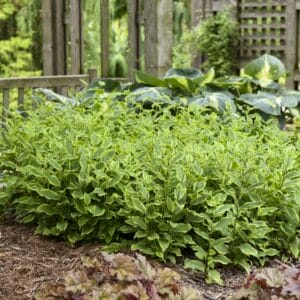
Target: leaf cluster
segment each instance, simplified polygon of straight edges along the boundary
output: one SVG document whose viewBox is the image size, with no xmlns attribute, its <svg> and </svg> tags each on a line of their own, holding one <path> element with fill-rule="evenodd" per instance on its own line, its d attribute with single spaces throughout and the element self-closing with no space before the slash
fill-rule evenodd
<svg viewBox="0 0 300 300">
<path fill-rule="evenodd" d="M 64 284 L 51 284 L 45 285 L 43 289 L 35 294 L 35 299 L 39 300 L 48 299 L 54 300 L 71 299 L 78 299 L 87 300 L 91 299 L 124 300 L 161 300 L 165 299 L 174 300 L 201 300 L 202 296 L 197 291 L 190 287 L 182 285 L 180 281 L 180 275 L 168 268 L 158 269 L 153 268 L 142 255 L 136 254 L 135 257 L 122 254 L 111 255 L 103 253 L 101 259 L 97 258 L 82 257 L 82 270 L 75 272 L 71 272 L 65 279 Z"/>
<path fill-rule="evenodd" d="M 233 13 L 229 10 L 224 10 L 226 11 L 219 12 L 216 16 L 212 16 L 205 20 L 201 26 L 199 38 L 199 47 L 200 51 L 206 55 L 206 60 L 204 64 L 203 63 L 203 68 L 215 68 L 219 76 L 230 75 L 234 70 L 234 60 L 236 56 L 235 50 L 238 43 L 238 25 L 237 21 L 232 17 Z"/>
<path fill-rule="evenodd" d="M 53 236 L 61 236 L 72 243 L 95 239 L 108 245 L 106 250 L 116 250 L 127 247 L 163 260 L 175 262 L 182 256 L 186 257 L 185 266 L 205 272 L 211 281 L 222 282 L 216 269 L 219 265 L 235 264 L 248 270 L 253 262 L 263 263 L 270 257 L 282 254 L 299 258 L 300 169 L 299 138 L 281 131 L 269 123 L 264 124 L 258 116 L 235 117 L 210 113 L 201 106 L 182 108 L 178 106 L 167 106 L 159 109 L 143 110 L 138 113 L 125 102 L 111 101 L 115 94 L 94 94 L 93 110 L 82 106 L 63 106 L 43 105 L 24 119 L 19 116 L 12 116 L 6 130 L 2 129 L 0 138 L 1 170 L 0 212 L 4 215 L 14 215 L 19 222 L 36 224 L 36 233 Z"/>
<path fill-rule="evenodd" d="M 234 70 L 234 59 L 236 55 L 235 50 L 238 43 L 238 29 L 237 22 L 233 19 L 233 14 L 230 9 L 218 13 L 214 16 L 209 17 L 196 27 L 190 30 L 187 30 L 182 36 L 179 42 L 173 47 L 173 63 L 175 67 L 183 68 L 184 67 L 191 67 L 193 61 L 197 55 L 204 54 L 206 57 L 205 63 L 200 67 L 206 70 L 213 68 L 215 69 L 218 76 L 223 76 L 231 74 Z"/>
<path fill-rule="evenodd" d="M 273 118 L 277 118 L 282 129 L 287 121 L 299 115 L 300 107 L 300 92 L 286 89 L 277 82 L 286 77 L 286 71 L 282 62 L 277 57 L 266 54 L 250 62 L 246 65 L 242 76 L 233 76 L 217 77 L 214 69 L 210 70 L 205 74 L 195 68 L 181 69 L 176 68 L 169 70 L 163 78 L 158 78 L 140 71 L 136 71 L 136 78 L 137 82 L 146 86 L 137 86 L 127 98 L 133 102 L 142 103 L 144 107 L 151 107 L 151 104 L 158 103 L 165 105 L 168 103 L 179 103 L 183 106 L 191 105 L 194 106 L 203 106 L 218 112 L 230 111 L 235 114 L 243 114 L 247 111 L 257 112 L 261 114 L 264 119 Z"/>
<path fill-rule="evenodd" d="M 293 267 L 286 267 L 282 268 L 266 268 L 258 270 L 252 274 L 248 276 L 244 285 L 241 289 L 228 298 L 228 300 L 235 300 L 268 299 L 278 299 L 293 300 L 300 299 L 300 269 Z"/>
</svg>

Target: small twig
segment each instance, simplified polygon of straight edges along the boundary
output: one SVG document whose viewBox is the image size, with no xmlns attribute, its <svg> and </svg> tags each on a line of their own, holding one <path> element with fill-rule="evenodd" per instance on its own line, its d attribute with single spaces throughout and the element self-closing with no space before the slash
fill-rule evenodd
<svg viewBox="0 0 300 300">
<path fill-rule="evenodd" d="M 274 261 L 283 267 L 287 268 L 291 267 L 290 266 L 282 262 L 277 259 L 274 260 Z"/>
<path fill-rule="evenodd" d="M 9 245 L 10 248 L 17 251 L 23 251 L 24 249 L 17 247 Z"/>
<path fill-rule="evenodd" d="M 222 298 L 223 297 L 222 294 L 220 294 L 216 296 L 217 295 L 213 296 L 206 294 L 208 293 L 203 293 L 204 297 L 205 297 L 210 300 L 218 300 Z"/>
</svg>

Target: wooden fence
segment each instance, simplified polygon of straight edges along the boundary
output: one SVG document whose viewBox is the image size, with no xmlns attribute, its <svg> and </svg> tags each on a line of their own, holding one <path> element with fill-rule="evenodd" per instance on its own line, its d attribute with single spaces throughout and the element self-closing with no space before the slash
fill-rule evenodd
<svg viewBox="0 0 300 300">
<path fill-rule="evenodd" d="M 291 88 L 298 87 L 300 82 L 300 0 L 190 0 L 191 26 L 195 26 L 211 15 L 223 10 L 230 5 L 235 9 L 235 14 L 240 25 L 241 40 L 238 52 L 238 60 L 241 66 L 251 59 L 267 52 L 277 55 L 283 60 L 291 76 L 287 84 Z M 83 49 L 82 6 L 84 0 L 42 0 L 43 16 L 43 73 L 46 77 L 24 79 L 20 78 L 0 79 L 0 90 L 3 90 L 3 120 L 5 120 L 7 109 L 9 105 L 9 90 L 17 87 L 19 91 L 18 102 L 21 110 L 24 100 L 24 88 L 49 87 L 59 88 L 63 94 L 67 87 L 81 85 L 81 80 L 88 81 L 93 77 L 89 74 L 77 75 L 83 73 Z M 127 0 L 128 18 L 128 59 L 129 79 L 133 79 L 133 70 L 141 69 L 141 60 L 144 55 L 144 65 L 146 71 L 156 75 L 162 75 L 171 65 L 172 50 L 173 0 Z M 109 11 L 109 0 L 99 0 L 101 13 L 101 62 L 101 77 L 108 77 L 110 56 L 109 39 L 110 26 Z M 144 32 L 144 40 L 142 41 L 142 32 Z M 56 74 L 60 77 L 50 77 Z"/>
<path fill-rule="evenodd" d="M 191 25 L 195 26 L 209 16 L 223 10 L 228 6 L 232 6 L 240 25 L 241 41 L 237 58 L 241 66 L 251 59 L 267 52 L 277 55 L 284 61 L 291 76 L 288 82 L 288 87 L 294 87 L 300 80 L 299 64 L 300 42 L 299 34 L 300 0 L 190 0 Z M 171 66 L 172 42 L 173 37 L 172 30 L 173 0 L 127 0 L 128 18 L 128 60 L 129 78 L 133 79 L 133 71 L 142 67 L 141 58 L 146 71 L 160 76 Z M 82 8 L 83 0 L 42 0 L 43 6 L 43 37 L 44 75 L 55 75 L 78 74 L 83 73 L 83 50 Z M 100 0 L 101 54 L 101 77 L 109 77 L 110 48 L 109 44 L 110 26 L 109 0 Z M 142 32 L 144 32 L 144 39 L 142 42 Z M 69 63 L 72 67 L 67 69 Z"/>
<path fill-rule="evenodd" d="M 26 89 L 45 88 L 49 88 L 56 89 L 59 93 L 63 95 L 67 95 L 69 89 L 75 89 L 79 87 L 83 87 L 87 83 L 89 83 L 97 79 L 97 71 L 94 69 L 89 69 L 88 74 L 74 75 L 48 76 L 25 78 L 0 78 L 0 91 L 1 89 L 3 94 L 2 111 L 2 124 L 5 124 L 10 104 L 10 89 L 18 89 L 18 103 L 17 107 L 20 112 L 24 111 L 24 95 Z M 33 107 L 36 105 L 32 102 Z"/>
</svg>

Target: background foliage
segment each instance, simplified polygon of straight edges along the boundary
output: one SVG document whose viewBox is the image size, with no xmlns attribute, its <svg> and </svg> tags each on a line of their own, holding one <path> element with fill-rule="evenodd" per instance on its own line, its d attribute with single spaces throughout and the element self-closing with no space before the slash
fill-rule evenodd
<svg viewBox="0 0 300 300">
<path fill-rule="evenodd" d="M 1 0 L 0 3 L 1 8 L 0 15 L 0 76 L 8 77 L 9 76 L 13 77 L 27 75 L 38 74 L 41 69 L 41 48 L 40 5 L 40 1 L 30 0 L 25 0 L 11 1 Z"/>
<path fill-rule="evenodd" d="M 238 43 L 237 23 L 233 18 L 230 9 L 219 13 L 215 16 L 210 17 L 195 28 L 185 31 L 175 46 L 173 50 L 174 67 L 181 68 L 191 67 L 195 58 L 200 52 L 205 55 L 205 63 L 201 66 L 196 66 L 203 70 L 207 70 L 211 68 L 215 68 L 217 76 L 222 76 L 232 74 L 234 71 L 235 48 Z"/>
<path fill-rule="evenodd" d="M 42 45 L 41 37 L 42 33 L 41 18 L 41 1 L 31 0 L 18 0 L 14 1 L 4 0 L 0 0 L 0 76 L 6 77 L 13 76 L 36 75 L 40 73 L 42 68 Z M 110 16 L 112 21 L 110 42 L 111 58 L 110 64 L 111 76 L 125 77 L 127 73 L 127 53 L 128 49 L 127 14 L 126 1 L 120 0 L 110 0 Z M 84 1 L 84 24 L 85 68 L 96 67 L 100 70 L 100 55 L 100 1 L 96 0 L 89 1 Z M 188 0 L 174 0 L 174 40 L 178 41 L 183 32 L 187 29 L 189 21 L 188 6 Z"/>
</svg>

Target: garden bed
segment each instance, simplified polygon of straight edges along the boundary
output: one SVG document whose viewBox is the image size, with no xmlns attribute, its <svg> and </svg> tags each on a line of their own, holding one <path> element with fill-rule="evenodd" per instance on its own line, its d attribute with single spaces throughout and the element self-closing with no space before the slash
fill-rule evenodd
<svg viewBox="0 0 300 300">
<path fill-rule="evenodd" d="M 14 300 L 29 299 L 34 299 L 34 294 L 45 283 L 63 282 L 63 279 L 68 272 L 74 270 L 78 270 L 81 264 L 80 256 L 100 256 L 99 245 L 95 244 L 91 244 L 78 247 L 73 247 L 57 239 L 34 235 L 34 229 L 32 226 L 20 225 L 10 221 L 2 221 L 0 227 L 1 236 L 0 241 L 0 299 Z M 224 287 L 213 285 L 207 285 L 201 275 L 194 272 L 185 270 L 179 265 L 167 265 L 173 269 L 181 275 L 184 282 L 199 290 L 205 297 L 205 299 L 220 299 L 229 294 L 243 283 L 245 273 L 237 269 L 227 268 L 222 271 L 225 281 Z M 151 261 L 156 266 L 160 265 L 157 262 Z"/>
<path fill-rule="evenodd" d="M 34 234 L 34 229 L 32 226 L 16 224 L 14 221 L 1 221 L 0 226 L 0 299 L 14 300 L 29 299 L 34 299 L 35 292 L 42 288 L 45 283 L 52 283 L 63 282 L 63 278 L 71 271 L 79 270 L 82 256 L 89 256 L 93 257 L 101 255 L 98 244 L 89 244 L 78 247 L 73 247 L 58 239 L 45 237 Z M 180 274 L 184 283 L 191 286 L 200 291 L 205 299 L 223 299 L 237 289 L 243 284 L 245 276 L 244 272 L 238 269 L 228 267 L 224 268 L 220 271 L 224 280 L 224 286 L 212 285 L 207 285 L 203 276 L 199 273 L 185 270 L 181 265 L 162 264 L 152 260 L 151 264 L 157 267 L 162 265 L 171 268 Z M 273 266 L 283 264 L 276 260 L 269 263 Z M 293 265 L 300 266 L 299 260 Z"/>
</svg>

